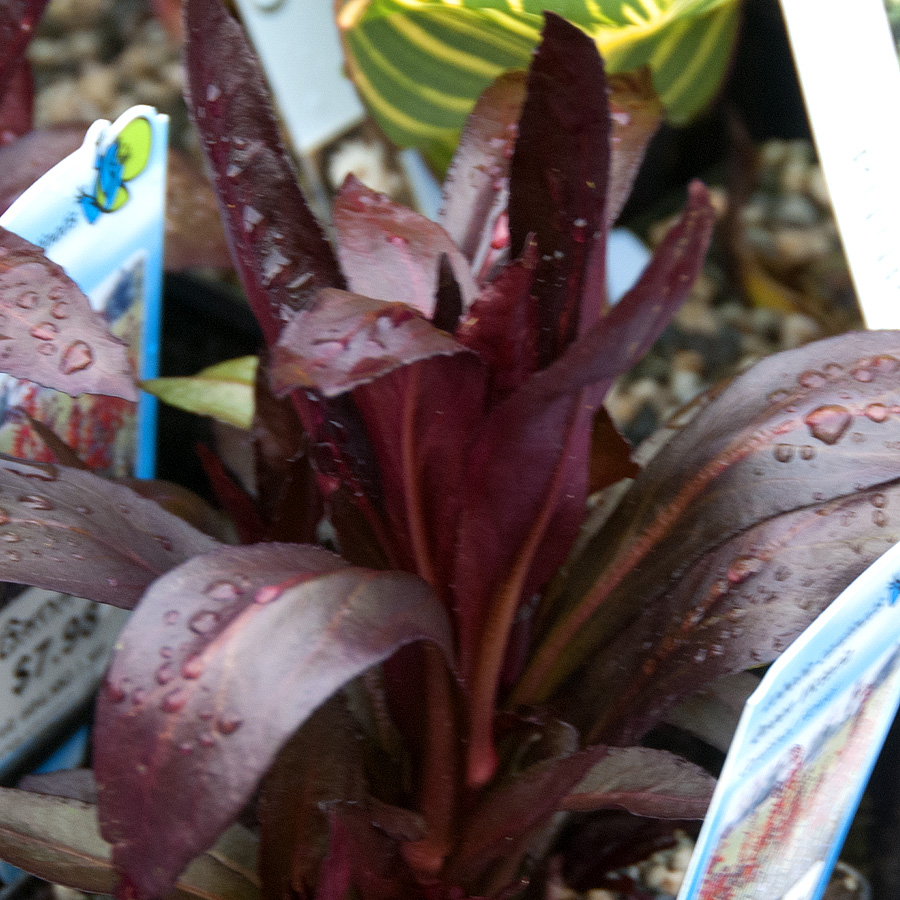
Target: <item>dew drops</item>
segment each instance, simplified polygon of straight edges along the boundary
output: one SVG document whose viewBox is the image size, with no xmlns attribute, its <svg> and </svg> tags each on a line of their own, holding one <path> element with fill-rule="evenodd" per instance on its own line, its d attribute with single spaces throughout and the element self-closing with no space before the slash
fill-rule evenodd
<svg viewBox="0 0 900 900">
<path fill-rule="evenodd" d="M 269 286 L 274 280 L 283 270 L 286 265 L 290 262 L 288 258 L 283 255 L 276 246 L 265 258 L 262 265 L 262 278 L 264 286 Z"/>
<path fill-rule="evenodd" d="M 283 591 L 280 585 L 269 585 L 261 588 L 256 591 L 253 598 L 254 602 L 262 605 L 267 604 L 277 599 Z"/>
<path fill-rule="evenodd" d="M 767 398 L 770 403 L 782 403 L 791 395 L 788 391 L 781 389 L 770 392 Z"/>
<path fill-rule="evenodd" d="M 883 510 L 877 509 L 872 513 L 872 522 L 878 527 L 883 527 L 887 525 L 889 521 L 887 514 Z"/>
<path fill-rule="evenodd" d="M 815 456 L 815 449 L 810 445 L 801 445 L 799 452 L 800 458 L 806 461 L 812 460 Z"/>
<path fill-rule="evenodd" d="M 864 368 L 859 368 L 851 370 L 851 376 L 856 380 L 862 383 L 868 383 L 872 381 L 874 377 L 874 375 L 870 369 Z"/>
<path fill-rule="evenodd" d="M 106 582 L 109 587 L 114 588 L 119 587 L 119 580 L 116 578 L 111 576 L 106 578 Z"/>
<path fill-rule="evenodd" d="M 77 340 L 64 349 L 59 365 L 60 370 L 65 374 L 73 374 L 76 372 L 85 370 L 93 364 L 94 360 L 94 354 L 92 349 L 85 341 Z"/>
<path fill-rule="evenodd" d="M 12 550 L 7 550 L 5 554 L 8 560 L 12 562 L 16 562 L 21 561 L 22 556 L 18 551 Z"/>
<path fill-rule="evenodd" d="M 93 511 L 91 508 L 85 505 L 77 505 L 74 507 L 76 512 L 82 515 L 90 515 Z"/>
<path fill-rule="evenodd" d="M 165 613 L 163 618 L 164 624 L 169 625 L 173 625 L 177 623 L 180 617 L 179 611 L 175 610 L 170 610 Z"/>
<path fill-rule="evenodd" d="M 205 664 L 200 656 L 193 656 L 183 663 L 181 671 L 184 678 L 191 680 L 195 680 L 201 676 L 205 668 Z"/>
<path fill-rule="evenodd" d="M 396 247 L 400 248 L 408 246 L 409 242 L 408 239 L 401 235 L 395 234 L 390 234 L 387 239 L 390 244 Z"/>
<path fill-rule="evenodd" d="M 146 698 L 147 691 L 142 688 L 138 688 L 133 692 L 132 699 L 132 704 L 135 706 L 141 705 Z"/>
<path fill-rule="evenodd" d="M 783 463 L 789 462 L 794 456 L 794 448 L 791 444 L 781 443 L 776 445 L 773 452 L 776 460 Z"/>
<path fill-rule="evenodd" d="M 878 372 L 886 374 L 891 374 L 900 369 L 900 360 L 890 355 L 881 355 L 874 358 L 870 361 L 870 366 Z"/>
<path fill-rule="evenodd" d="M 887 501 L 886 494 L 879 492 L 872 495 L 871 500 L 872 505 L 879 509 L 881 509 L 886 505 Z"/>
<path fill-rule="evenodd" d="M 49 499 L 40 495 L 32 494 L 28 495 L 23 495 L 18 498 L 18 502 L 32 509 L 43 511 L 53 510 L 53 505 Z"/>
<path fill-rule="evenodd" d="M 188 692 L 183 688 L 178 687 L 165 694 L 160 703 L 160 708 L 165 712 L 173 713 L 181 710 L 187 702 L 188 698 Z"/>
<path fill-rule="evenodd" d="M 223 579 L 212 582 L 206 587 L 205 592 L 211 599 L 222 601 L 227 601 L 237 599 L 243 592 L 240 586 L 229 580 Z"/>
<path fill-rule="evenodd" d="M 791 573 L 790 569 L 785 566 L 779 566 L 774 573 L 774 577 L 775 581 L 779 582 L 783 582 L 787 580 L 791 577 Z"/>
<path fill-rule="evenodd" d="M 255 208 L 251 206 L 244 206 L 242 217 L 244 231 L 250 233 L 264 218 L 262 214 Z"/>
<path fill-rule="evenodd" d="M 0 533 L 0 540 L 1 540 L 7 543 L 16 543 L 20 541 L 21 537 L 18 533 L 10 531 L 7 531 Z"/>
<path fill-rule="evenodd" d="M 33 309 L 39 304 L 39 298 L 37 293 L 33 291 L 27 291 L 18 296 L 16 303 L 17 306 L 23 309 Z"/>
<path fill-rule="evenodd" d="M 56 350 L 56 345 L 49 343 L 43 343 L 37 346 L 37 352 L 42 355 L 47 356 L 55 354 Z"/>
<path fill-rule="evenodd" d="M 58 334 L 58 328 L 54 323 L 44 321 L 34 325 L 30 330 L 30 334 L 38 340 L 45 341 L 50 341 L 55 339 Z"/>
<path fill-rule="evenodd" d="M 4 525 L 10 523 L 10 516 L 7 510 L 1 507 L 0 508 L 0 525 Z"/>
<path fill-rule="evenodd" d="M 170 662 L 166 662 L 159 666 L 155 675 L 157 682 L 161 685 L 165 685 L 172 681 L 175 676 L 174 666 Z"/>
<path fill-rule="evenodd" d="M 888 418 L 888 409 L 882 404 L 878 403 L 874 403 L 867 406 L 865 410 L 865 416 L 875 423 L 882 423 Z"/>
<path fill-rule="evenodd" d="M 243 723 L 242 719 L 234 717 L 223 717 L 216 722 L 216 727 L 219 732 L 224 735 L 230 735 L 237 731 Z"/>
<path fill-rule="evenodd" d="M 704 648 L 699 648 L 695 653 L 693 657 L 693 661 L 698 664 L 704 662 L 707 657 L 707 650 Z"/>
<path fill-rule="evenodd" d="M 843 371 L 843 367 L 839 364 L 831 362 L 825 365 L 824 368 L 826 375 L 833 378 L 839 376 Z"/>
<path fill-rule="evenodd" d="M 59 301 L 54 303 L 51 309 L 51 316 L 59 321 L 69 317 L 68 304 L 64 301 Z"/>
<path fill-rule="evenodd" d="M 216 102 L 221 96 L 221 91 L 219 87 L 213 83 L 207 84 L 206 93 L 206 98 L 207 102 Z"/>
<path fill-rule="evenodd" d="M 826 376 L 820 372 L 813 370 L 807 370 L 798 377 L 798 382 L 800 386 L 809 389 L 817 388 L 823 386 L 827 381 Z"/>
<path fill-rule="evenodd" d="M 212 748 L 215 744 L 215 740 L 214 736 L 210 733 L 204 733 L 199 736 L 198 741 L 199 745 L 204 748 Z"/>
<path fill-rule="evenodd" d="M 164 659 L 170 659 L 173 655 L 174 652 L 172 647 L 168 646 L 162 646 L 159 651 L 159 655 Z"/>
<path fill-rule="evenodd" d="M 184 742 L 179 745 L 179 752 L 183 755 L 187 756 L 193 754 L 193 745 L 188 742 Z"/>
<path fill-rule="evenodd" d="M 215 628 L 219 621 L 219 617 L 218 613 L 208 610 L 201 610 L 193 615 L 187 624 L 190 630 L 198 634 L 207 634 Z"/>
<path fill-rule="evenodd" d="M 851 423 L 852 417 L 850 413 L 845 407 L 838 405 L 826 405 L 817 408 L 808 414 L 804 421 L 809 428 L 812 436 L 826 444 L 833 445 L 842 437 Z"/>
<path fill-rule="evenodd" d="M 162 535 L 155 534 L 153 536 L 157 543 L 165 550 L 171 552 L 173 548 L 172 542 L 166 537 Z"/>
<path fill-rule="evenodd" d="M 105 692 L 108 699 L 113 703 L 120 703 L 126 698 L 126 692 L 127 678 L 121 682 L 117 683 L 111 680 L 107 680 L 105 684 Z"/>
</svg>

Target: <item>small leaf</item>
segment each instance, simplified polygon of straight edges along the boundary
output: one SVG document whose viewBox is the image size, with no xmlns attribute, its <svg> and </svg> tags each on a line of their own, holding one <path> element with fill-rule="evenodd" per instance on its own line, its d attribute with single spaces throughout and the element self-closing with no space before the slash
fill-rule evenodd
<svg viewBox="0 0 900 900">
<path fill-rule="evenodd" d="M 438 355 L 450 355 L 469 351 L 448 334 L 437 329 L 418 312 L 403 303 L 388 303 L 343 291 L 327 289 L 320 292 L 310 308 L 297 314 L 285 328 L 283 335 L 273 350 L 270 377 L 276 392 L 286 393 L 296 388 L 314 388 L 329 398 L 369 382 L 400 367 Z"/>
<path fill-rule="evenodd" d="M 0 227 L 0 370 L 76 396 L 85 393 L 104 394 L 134 401 L 137 395 L 128 361 L 127 346 L 108 331 L 100 316 L 91 309 L 89 301 L 59 266 L 49 260 L 38 247 Z"/>
<path fill-rule="evenodd" d="M 406 304 L 428 319 L 433 318 L 440 260 L 445 255 L 462 293 L 464 307 L 471 303 L 477 291 L 467 260 L 442 227 L 419 214 L 368 188 L 352 176 L 348 176 L 335 202 L 333 215 L 337 236 L 338 256 L 352 292 L 379 300 Z"/>
<path fill-rule="evenodd" d="M 657 818 L 700 819 L 704 817 L 716 783 L 715 779 L 700 767 L 666 751 L 640 747 L 609 748 L 608 752 L 561 803 L 561 809 L 573 811 L 592 811 L 601 809 L 622 808 L 633 814 Z"/>
<path fill-rule="evenodd" d="M 498 220 L 504 212 L 508 193 L 509 166 L 518 132 L 518 122 L 525 96 L 526 79 L 524 72 L 510 72 L 500 78 L 484 92 L 468 118 L 443 186 L 444 200 L 439 220 L 477 272 L 488 255 Z"/>
<path fill-rule="evenodd" d="M 141 382 L 142 388 L 170 405 L 196 414 L 212 416 L 218 420 L 248 431 L 253 424 L 254 406 L 254 382 L 258 356 L 246 356 L 210 366 L 190 377 L 168 377 L 151 379 Z"/>
<path fill-rule="evenodd" d="M 56 590 L 125 608 L 132 608 L 148 585 L 157 577 L 192 556 L 212 549 L 217 543 L 151 501 L 142 498 L 129 489 L 87 472 L 48 464 L 34 463 L 0 455 L 0 576 L 2 580 Z"/>
<path fill-rule="evenodd" d="M 189 860 L 209 846 L 242 809 L 284 743 L 318 706 L 348 681 L 410 641 L 435 641 L 450 660 L 452 641 L 447 617 L 424 581 L 405 573 L 356 569 L 322 548 L 271 543 L 239 548 L 222 548 L 194 559 L 155 582 L 124 629 L 98 701 L 94 745 L 103 833 L 115 846 L 114 861 L 143 898 L 163 895 Z"/>
<path fill-rule="evenodd" d="M 100 836 L 95 805 L 71 798 L 0 787 L 0 855 L 6 861 L 42 879 L 90 893 L 113 894 L 119 877 L 112 864 L 112 847 Z M 170 900 L 256 900 L 259 896 L 254 860 L 258 841 L 248 830 L 236 825 L 222 837 L 218 844 L 192 863 L 175 885 L 169 896 Z"/>
<path fill-rule="evenodd" d="M 268 344 L 273 344 L 289 314 L 307 306 L 319 288 L 345 286 L 330 246 L 300 192 L 296 170 L 282 144 L 268 89 L 259 63 L 240 24 L 234 20 L 220 0 L 191 0 L 186 7 L 187 38 L 186 57 L 188 102 L 207 155 L 232 255 L 245 291 Z"/>
</svg>

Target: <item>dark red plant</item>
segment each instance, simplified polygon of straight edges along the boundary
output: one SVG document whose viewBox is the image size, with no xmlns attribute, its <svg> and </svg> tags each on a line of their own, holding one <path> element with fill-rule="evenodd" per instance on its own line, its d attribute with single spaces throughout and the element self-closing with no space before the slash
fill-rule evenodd
<svg viewBox="0 0 900 900">
<path fill-rule="evenodd" d="M 0 853 L 44 877 L 145 898 L 180 891 L 216 897 L 253 895 L 252 872 L 235 858 L 234 820 L 252 823 L 259 840 L 259 891 L 270 900 L 510 897 L 545 875 L 562 813 L 618 810 L 660 821 L 702 818 L 714 780 L 698 765 L 641 742 L 679 703 L 716 678 L 773 659 L 863 567 L 899 539 L 900 334 L 889 332 L 847 335 L 771 358 L 724 389 L 640 468 L 602 406 L 606 391 L 653 343 L 691 289 L 710 237 L 714 217 L 703 186 L 690 184 L 685 211 L 634 288 L 613 307 L 604 294 L 606 239 L 658 117 L 639 77 L 607 84 L 594 44 L 576 28 L 549 14 L 530 73 L 505 75 L 484 95 L 462 136 L 437 224 L 349 180 L 334 206 L 335 252 L 303 200 L 261 73 L 242 29 L 217 0 L 188 0 L 186 33 L 190 104 L 210 162 L 236 268 L 265 337 L 254 424 L 258 493 L 251 497 L 211 456 L 205 461 L 247 546 L 218 544 L 148 499 L 74 468 L 0 459 L 3 528 L 15 536 L 18 560 L 0 560 L 0 576 L 134 608 L 98 699 L 93 749 L 103 850 L 94 866 L 65 823 L 95 810 L 82 799 L 15 794 L 44 817 L 25 828 L 0 801 Z M 636 478 L 606 521 L 586 526 L 587 496 L 626 477 Z M 27 555 L 49 533 L 76 541 L 81 568 L 59 552 Z M 324 515 L 342 555 L 311 544 Z M 702 733 L 702 722 L 681 707 L 677 722 Z M 0 312 L 16 300 L 0 285 Z M 86 340 L 75 320 L 65 339 Z M 213 855 L 232 875 L 206 868 Z"/>
</svg>

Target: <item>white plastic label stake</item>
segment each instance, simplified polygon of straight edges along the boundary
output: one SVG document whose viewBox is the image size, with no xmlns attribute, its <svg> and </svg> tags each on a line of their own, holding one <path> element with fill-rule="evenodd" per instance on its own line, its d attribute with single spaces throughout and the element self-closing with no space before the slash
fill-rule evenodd
<svg viewBox="0 0 900 900">
<path fill-rule="evenodd" d="M 833 209 L 863 315 L 868 328 L 900 328 L 900 68 L 882 0 L 856 0 L 849 5 L 843 0 L 781 0 L 783 11 L 815 141 L 833 204 Z"/>
<path fill-rule="evenodd" d="M 244 23 L 261 60 L 279 109 L 298 154 L 310 153 L 362 120 L 364 111 L 351 83 L 342 73 L 343 60 L 331 3 L 314 0 L 237 0 L 237 5 Z"/>
</svg>

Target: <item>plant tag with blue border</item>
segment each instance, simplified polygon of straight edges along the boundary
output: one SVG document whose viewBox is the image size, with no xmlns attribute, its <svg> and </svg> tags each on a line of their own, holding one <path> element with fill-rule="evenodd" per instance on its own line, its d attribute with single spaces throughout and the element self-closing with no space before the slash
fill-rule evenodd
<svg viewBox="0 0 900 900">
<path fill-rule="evenodd" d="M 0 218 L 1 226 L 36 244 L 76 282 L 115 335 L 128 343 L 136 376 L 147 379 L 157 374 L 161 300 L 168 119 L 148 106 L 136 106 L 111 123 L 100 120 L 89 128 L 81 147 L 41 177 Z M 103 674 L 115 639 L 127 615 L 121 610 L 50 591 L 0 584 L 0 777 L 22 757 L 45 748 L 48 731 L 87 700 Z M 155 438 L 155 399 L 144 395 L 138 405 L 118 398 L 84 395 L 76 398 L 0 374 L 0 451 L 22 457 L 52 460 L 44 443 L 13 410 L 21 409 L 56 433 L 93 469 L 111 475 L 152 476 Z"/>
<path fill-rule="evenodd" d="M 866 784 L 900 702 L 900 545 L 896 545 L 859 576 L 816 620 L 773 665 L 745 705 L 678 900 L 817 900 L 822 896 Z"/>
</svg>

